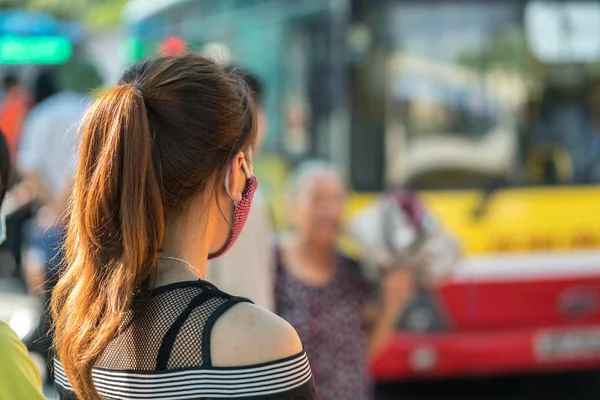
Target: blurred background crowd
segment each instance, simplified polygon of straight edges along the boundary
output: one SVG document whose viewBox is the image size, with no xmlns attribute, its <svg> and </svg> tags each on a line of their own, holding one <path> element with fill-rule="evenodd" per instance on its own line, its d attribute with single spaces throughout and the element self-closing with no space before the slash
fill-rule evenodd
<svg viewBox="0 0 600 400">
<path fill-rule="evenodd" d="M 0 315 L 23 340 L 47 382 L 47 396 L 53 396 L 47 362 L 50 341 L 46 302 L 60 268 L 62 227 L 75 163 L 77 123 L 96 94 L 116 83 L 125 66 L 147 57 L 192 52 L 212 57 L 228 67 L 242 69 L 260 104 L 259 145 L 255 146 L 254 170 L 262 184 L 245 232 L 229 255 L 210 265 L 208 279 L 237 295 L 246 296 L 281 315 L 297 329 L 308 351 L 321 399 L 358 399 L 375 385 L 378 398 L 430 398 L 566 399 L 597 398 L 600 388 L 600 37 L 600 1 L 333 0 L 0 0 L 0 127 L 8 140 L 14 172 L 2 214 L 6 216 L 7 239 L 0 248 Z"/>
</svg>

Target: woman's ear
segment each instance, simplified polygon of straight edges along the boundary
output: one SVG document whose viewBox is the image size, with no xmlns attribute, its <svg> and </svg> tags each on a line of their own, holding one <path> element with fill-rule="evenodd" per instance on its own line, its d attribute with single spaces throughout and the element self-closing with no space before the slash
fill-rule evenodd
<svg viewBox="0 0 600 400">
<path fill-rule="evenodd" d="M 242 167 L 245 157 L 243 152 L 238 152 L 233 158 L 230 164 L 229 169 L 228 178 L 226 182 L 227 187 L 226 188 L 229 195 L 233 200 L 238 201 L 242 200 L 242 193 L 244 189 L 246 181 L 246 177 L 243 171 L 243 167 Z"/>
</svg>

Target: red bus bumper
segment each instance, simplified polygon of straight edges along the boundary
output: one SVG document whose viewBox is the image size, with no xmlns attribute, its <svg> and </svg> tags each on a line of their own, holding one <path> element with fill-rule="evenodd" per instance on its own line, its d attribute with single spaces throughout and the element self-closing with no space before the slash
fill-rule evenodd
<svg viewBox="0 0 600 400">
<path fill-rule="evenodd" d="M 396 333 L 385 350 L 371 360 L 371 370 L 377 382 L 421 379 L 429 379 L 453 377 L 484 376 L 529 372 L 560 371 L 593 368 L 600 368 L 600 324 L 583 326 L 540 329 L 527 329 L 471 333 L 452 332 L 431 334 Z"/>
</svg>

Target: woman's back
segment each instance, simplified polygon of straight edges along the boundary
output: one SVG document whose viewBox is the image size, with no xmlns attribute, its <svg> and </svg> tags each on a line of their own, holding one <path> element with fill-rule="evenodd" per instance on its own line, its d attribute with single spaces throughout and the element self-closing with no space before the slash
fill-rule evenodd
<svg viewBox="0 0 600 400">
<path fill-rule="evenodd" d="M 250 88 L 241 76 L 208 59 L 193 55 L 149 59 L 127 68 L 118 85 L 101 95 L 86 113 L 82 124 L 78 163 L 69 212 L 65 247 L 65 266 L 52 294 L 57 381 L 66 397 L 69 388 L 80 400 L 120 399 L 291 398 L 313 400 L 311 374 L 296 331 L 282 319 L 243 300 L 229 296 L 205 282 L 207 260 L 223 255 L 238 238 L 249 212 L 257 181 L 252 172 L 252 150 L 256 135 L 257 116 Z"/>
<path fill-rule="evenodd" d="M 94 382 L 99 394 L 106 399 L 160 398 L 179 399 L 229 398 L 266 396 L 270 399 L 306 399 L 313 395 L 310 369 L 306 355 L 302 352 L 284 359 L 266 363 L 236 367 L 214 367 L 211 357 L 211 334 L 216 323 L 231 307 L 249 300 L 228 295 L 206 281 L 188 281 L 175 283 L 157 288 L 145 299 L 139 299 L 138 308 L 127 313 L 118 336 L 109 344 L 94 366 L 93 374 Z M 75 399 L 61 364 L 55 360 L 55 378 L 62 399 Z"/>
</svg>

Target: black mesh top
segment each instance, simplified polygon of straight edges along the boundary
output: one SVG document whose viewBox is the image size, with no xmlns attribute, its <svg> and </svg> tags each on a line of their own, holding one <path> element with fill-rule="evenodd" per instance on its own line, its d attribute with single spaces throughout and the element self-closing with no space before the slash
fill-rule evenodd
<svg viewBox="0 0 600 400">
<path fill-rule="evenodd" d="M 311 370 L 304 352 L 288 358 L 258 365 L 239 367 L 212 367 L 210 353 L 210 333 L 217 319 L 235 304 L 249 300 L 228 295 L 206 281 L 193 281 L 176 283 L 155 289 L 143 307 L 129 313 L 118 336 L 111 342 L 97 362 L 93 370 L 93 379 L 97 390 L 103 399 L 127 400 L 132 399 L 160 399 L 164 400 L 195 399 L 228 399 L 311 400 L 315 398 Z M 60 362 L 55 360 L 55 381 L 61 400 L 76 400 Z"/>
</svg>

